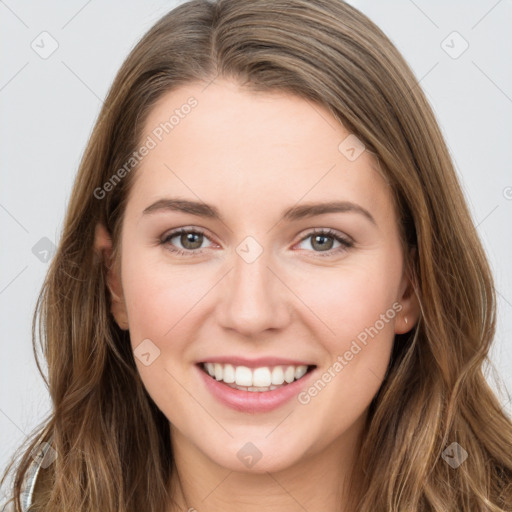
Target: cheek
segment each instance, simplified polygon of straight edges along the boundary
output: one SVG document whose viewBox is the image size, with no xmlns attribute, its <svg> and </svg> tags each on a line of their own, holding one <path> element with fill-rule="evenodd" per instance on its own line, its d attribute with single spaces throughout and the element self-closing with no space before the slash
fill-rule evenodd
<svg viewBox="0 0 512 512">
<path fill-rule="evenodd" d="M 322 322 L 315 320 L 315 325 L 320 326 L 316 332 L 316 340 L 322 345 L 327 357 L 316 381 L 299 396 L 299 402 L 314 411 L 323 434 L 327 438 L 336 436 L 364 413 L 380 387 L 388 366 L 394 339 L 394 322 L 401 308 L 395 293 L 397 285 L 392 271 L 386 275 L 382 273 L 380 268 L 366 266 L 360 269 L 353 268 L 349 271 L 337 273 L 337 277 L 325 281 L 325 286 L 303 287 L 301 292 L 305 302 Z"/>
<path fill-rule="evenodd" d="M 302 404 L 310 400 L 327 404 L 340 404 L 338 421 L 345 421 L 343 417 L 350 410 L 351 417 L 361 413 L 368 405 L 380 387 L 388 366 L 395 335 L 394 325 L 401 308 L 397 296 L 401 273 L 400 258 L 390 257 L 375 258 L 357 265 L 346 265 L 320 280 L 309 279 L 302 284 L 299 294 L 315 315 L 315 325 L 319 326 L 316 335 L 328 357 L 319 384 L 305 394 Z"/>
<path fill-rule="evenodd" d="M 384 261 L 373 260 L 372 264 L 349 265 L 334 269 L 328 273 L 324 271 L 318 274 L 318 280 L 312 274 L 297 287 L 298 294 L 308 306 L 316 318 L 318 323 L 322 323 L 325 327 L 326 336 L 324 338 L 330 346 L 330 352 L 344 348 L 347 343 L 376 324 L 383 336 L 388 338 L 394 334 L 394 319 L 400 306 L 396 301 L 400 268 L 386 265 Z M 381 315 L 385 316 L 383 324 Z"/>
<path fill-rule="evenodd" d="M 171 336 L 177 342 L 172 344 L 174 348 L 181 338 L 177 333 L 190 322 L 194 312 L 194 307 L 205 293 L 207 289 L 205 278 L 200 276 L 198 272 L 191 268 L 177 266 L 173 268 L 160 262 L 152 261 L 145 256 L 134 251 L 123 263 L 123 288 L 130 327 L 130 335 L 132 339 L 132 344 L 136 345 L 139 340 L 150 338 L 162 349 L 164 345 L 164 340 Z"/>
<path fill-rule="evenodd" d="M 139 373 L 145 388 L 160 409 L 171 413 L 170 417 L 173 421 L 172 411 L 186 411 L 190 406 L 190 395 L 186 390 L 192 387 L 187 383 L 188 375 L 182 372 L 187 363 L 187 351 L 193 332 L 192 326 L 198 325 L 194 315 L 201 310 L 197 306 L 198 301 L 205 293 L 204 279 L 197 276 L 192 270 L 178 267 L 171 269 L 161 263 L 144 261 L 146 257 L 134 251 L 123 262 L 124 292 L 130 327 L 130 339 Z M 149 365 L 142 358 L 137 355 L 150 353 Z"/>
</svg>

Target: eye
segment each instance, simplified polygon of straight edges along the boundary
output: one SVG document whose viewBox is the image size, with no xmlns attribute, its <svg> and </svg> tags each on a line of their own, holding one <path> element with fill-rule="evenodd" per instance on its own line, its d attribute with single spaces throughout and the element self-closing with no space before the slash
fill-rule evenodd
<svg viewBox="0 0 512 512">
<path fill-rule="evenodd" d="M 317 254 L 320 256 L 333 256 L 334 254 L 338 254 L 347 250 L 354 246 L 354 241 L 339 234 L 335 231 L 331 229 L 315 229 L 302 239 L 300 243 L 303 243 L 309 239 L 311 239 L 310 245 L 314 250 L 313 252 L 325 254 Z M 334 243 L 340 244 L 337 247 L 333 248 Z"/>
<path fill-rule="evenodd" d="M 203 231 L 197 228 L 191 229 L 185 228 L 181 228 L 168 233 L 159 243 L 167 246 L 168 250 L 177 254 L 186 256 L 191 255 L 195 255 L 202 252 L 201 246 L 205 240 L 209 240 Z M 171 242 L 173 239 L 177 239 L 178 243 L 182 245 L 183 249 L 176 246 Z"/>
<path fill-rule="evenodd" d="M 202 247 L 205 240 L 209 240 L 204 231 L 197 228 L 187 228 L 183 227 L 175 230 L 167 234 L 159 243 L 166 246 L 168 250 L 178 255 L 191 256 L 201 254 L 206 247 Z M 353 240 L 343 236 L 331 229 L 315 229 L 303 238 L 299 243 L 304 243 L 311 238 L 310 246 L 317 255 L 322 257 L 335 255 L 345 251 L 354 246 Z M 176 247 L 175 243 L 179 243 L 183 248 Z M 338 247 L 332 247 L 337 243 Z M 177 242 L 172 242 L 174 238 Z"/>
</svg>

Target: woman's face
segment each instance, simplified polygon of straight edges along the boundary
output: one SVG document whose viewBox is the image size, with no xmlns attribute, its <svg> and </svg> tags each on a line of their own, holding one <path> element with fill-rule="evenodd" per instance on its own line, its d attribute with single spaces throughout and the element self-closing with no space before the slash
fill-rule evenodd
<svg viewBox="0 0 512 512">
<path fill-rule="evenodd" d="M 396 214 L 388 185 L 376 169 L 375 160 L 326 109 L 298 97 L 281 93 L 251 93 L 232 82 L 218 79 L 205 88 L 203 84 L 187 85 L 164 96 L 148 117 L 138 156 L 141 160 L 127 204 L 122 228 L 121 275 L 111 281 L 120 298 L 113 310 L 119 322 L 127 322 L 138 371 L 153 400 L 170 421 L 172 436 L 215 463 L 236 471 L 278 471 L 334 446 L 352 445 L 363 424 L 367 408 L 380 387 L 388 364 L 395 334 L 410 329 L 416 317 L 408 291 Z M 232 389 L 236 384 L 268 389 L 264 391 Z M 215 377 L 208 376 L 201 363 L 208 363 Z"/>
</svg>

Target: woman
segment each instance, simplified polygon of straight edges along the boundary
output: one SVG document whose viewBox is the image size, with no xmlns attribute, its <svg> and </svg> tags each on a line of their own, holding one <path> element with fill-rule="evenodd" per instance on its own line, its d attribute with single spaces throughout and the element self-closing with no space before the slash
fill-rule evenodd
<svg viewBox="0 0 512 512">
<path fill-rule="evenodd" d="M 434 115 L 407 64 L 384 34 L 360 12 L 339 0 L 197 1 L 183 4 L 163 17 L 131 52 L 115 79 L 83 157 L 65 219 L 63 235 L 45 281 L 36 312 L 49 370 L 48 382 L 54 408 L 18 464 L 13 492 L 18 510 L 129 511 L 223 510 L 442 511 L 512 511 L 512 426 L 481 372 L 495 332 L 495 293 L 491 273 Z"/>
</svg>

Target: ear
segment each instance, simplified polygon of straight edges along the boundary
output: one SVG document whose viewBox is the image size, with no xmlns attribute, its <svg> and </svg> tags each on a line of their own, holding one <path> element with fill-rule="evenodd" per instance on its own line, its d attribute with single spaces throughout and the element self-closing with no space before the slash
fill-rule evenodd
<svg viewBox="0 0 512 512">
<path fill-rule="evenodd" d="M 117 265 L 113 258 L 113 251 L 112 240 L 106 228 L 101 223 L 97 223 L 95 230 L 95 238 L 94 245 L 95 251 L 99 254 L 108 270 L 107 279 L 107 283 L 111 296 L 111 312 L 120 328 L 124 330 L 128 330 L 128 317 L 126 309 L 119 270 Z"/>
<path fill-rule="evenodd" d="M 395 334 L 401 334 L 409 332 L 414 326 L 418 320 L 420 312 L 420 305 L 417 294 L 418 292 L 415 276 L 411 275 L 410 269 L 414 267 L 412 264 L 416 254 L 416 248 L 414 247 L 410 249 L 408 257 L 409 257 L 400 286 L 400 295 L 398 299 L 399 303 L 402 305 L 402 309 L 395 323 Z"/>
</svg>

